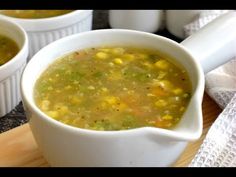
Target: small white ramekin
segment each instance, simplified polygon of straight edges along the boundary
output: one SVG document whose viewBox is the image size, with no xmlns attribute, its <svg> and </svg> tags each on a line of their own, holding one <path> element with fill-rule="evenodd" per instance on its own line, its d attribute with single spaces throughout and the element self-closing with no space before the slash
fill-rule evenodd
<svg viewBox="0 0 236 177">
<path fill-rule="evenodd" d="M 29 56 L 28 60 L 30 60 L 33 55 L 42 48 L 48 44 L 56 40 L 69 35 L 77 33 L 91 30 L 92 26 L 92 10 L 76 10 L 69 13 L 62 15 L 48 18 L 34 19 L 23 19 L 11 17 L 1 14 L 0 13 L 0 17 L 7 18 L 5 19 L 11 20 L 19 24 L 24 28 L 28 35 L 29 41 Z"/>
<path fill-rule="evenodd" d="M 23 28 L 19 25 L 15 23 L 5 19 L 0 18 L 0 34 L 8 37 L 14 40 L 17 44 L 19 46 L 20 50 L 15 57 L 14 57 L 9 61 L 1 66 L 0 67 L 0 117 L 4 116 L 6 114 L 12 110 L 21 101 L 20 88 L 20 80 L 22 72 L 25 66 L 27 61 L 28 51 L 28 38 L 26 33 Z"/>
<path fill-rule="evenodd" d="M 109 23 L 112 28 L 125 29 L 130 29 L 148 32 L 152 33 L 156 32 L 162 28 L 163 26 L 163 10 L 109 10 Z"/>
</svg>

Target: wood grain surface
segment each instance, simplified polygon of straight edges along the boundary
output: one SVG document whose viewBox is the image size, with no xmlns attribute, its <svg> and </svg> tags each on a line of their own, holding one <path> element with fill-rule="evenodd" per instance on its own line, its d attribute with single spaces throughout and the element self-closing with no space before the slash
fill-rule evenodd
<svg viewBox="0 0 236 177">
<path fill-rule="evenodd" d="M 48 167 L 49 165 L 40 152 L 35 141 L 28 124 L 25 124 L 21 126 L 0 134 L 0 166 L 3 167 Z M 205 93 L 202 106 L 203 110 L 203 120 L 204 124 L 203 127 L 204 129 L 201 138 L 197 141 L 190 143 L 189 144 L 186 149 L 178 160 L 174 165 L 176 167 L 184 167 L 188 165 L 196 154 L 210 127 L 222 110 L 218 107 L 214 101 Z"/>
</svg>

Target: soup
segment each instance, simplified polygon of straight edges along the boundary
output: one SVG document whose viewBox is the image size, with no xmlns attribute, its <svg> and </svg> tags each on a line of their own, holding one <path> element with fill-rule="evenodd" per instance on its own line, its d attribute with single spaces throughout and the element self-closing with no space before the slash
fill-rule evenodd
<svg viewBox="0 0 236 177">
<path fill-rule="evenodd" d="M 69 125 L 81 128 L 97 130 L 120 130 L 129 129 L 147 126 L 165 128 L 169 129 L 175 126 L 181 118 L 189 102 L 191 95 L 191 86 L 189 78 L 185 69 L 173 62 L 160 52 L 146 49 L 126 47 L 121 47 L 106 47 L 92 48 L 74 52 L 66 55 L 57 60 L 45 70 L 36 82 L 34 90 L 34 98 L 37 106 L 45 113 L 54 119 Z"/>
<path fill-rule="evenodd" d="M 19 18 L 32 19 L 45 18 L 58 16 L 66 14 L 72 12 L 72 10 L 1 10 L 1 12 L 0 13 L 11 17 Z"/>
<path fill-rule="evenodd" d="M 16 42 L 9 38 L 5 36 L 1 35 L 0 36 L 0 66 L 4 64 L 10 60 L 19 52 L 19 48 L 16 43 Z"/>
</svg>

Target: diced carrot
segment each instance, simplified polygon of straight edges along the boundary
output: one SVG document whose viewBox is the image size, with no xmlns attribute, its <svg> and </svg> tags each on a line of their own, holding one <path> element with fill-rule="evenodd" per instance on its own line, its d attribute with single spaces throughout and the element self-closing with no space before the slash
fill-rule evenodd
<svg viewBox="0 0 236 177">
<path fill-rule="evenodd" d="M 160 87 L 155 87 L 151 89 L 151 93 L 155 95 L 156 96 L 168 96 L 169 93 L 162 88 Z"/>
<path fill-rule="evenodd" d="M 158 119 L 156 120 L 155 121 L 155 126 L 161 128 L 170 128 L 172 126 L 172 122 L 168 120 Z"/>
</svg>

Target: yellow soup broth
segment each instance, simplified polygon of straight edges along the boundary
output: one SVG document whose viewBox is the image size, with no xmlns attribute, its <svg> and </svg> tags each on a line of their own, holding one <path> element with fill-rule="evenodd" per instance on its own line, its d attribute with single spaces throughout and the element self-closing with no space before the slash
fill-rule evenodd
<svg viewBox="0 0 236 177">
<path fill-rule="evenodd" d="M 176 125 L 181 118 L 189 102 L 191 95 L 191 84 L 189 78 L 185 69 L 178 65 L 172 63 L 170 59 L 165 57 L 160 52 L 146 49 L 126 47 L 101 47 L 99 48 L 92 48 L 71 53 L 62 57 L 49 66 L 42 74 L 36 83 L 34 91 L 35 102 L 40 109 L 49 116 L 59 121 L 69 125 L 81 128 L 97 130 L 121 130 L 147 126 L 164 128 L 169 129 Z"/>
<path fill-rule="evenodd" d="M 11 17 L 19 18 L 32 19 L 45 18 L 58 16 L 66 14 L 72 12 L 72 10 L 1 10 L 1 12 L 0 13 Z"/>
<path fill-rule="evenodd" d="M 19 52 L 19 48 L 16 43 L 16 42 L 9 38 L 5 36 L 1 35 L 0 36 L 0 66 L 4 64 L 10 60 Z"/>
</svg>

